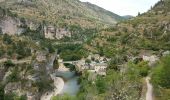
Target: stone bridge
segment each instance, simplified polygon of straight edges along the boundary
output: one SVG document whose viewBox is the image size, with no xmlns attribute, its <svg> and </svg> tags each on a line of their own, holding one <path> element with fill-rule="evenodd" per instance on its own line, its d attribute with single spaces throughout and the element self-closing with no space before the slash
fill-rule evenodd
<svg viewBox="0 0 170 100">
<path fill-rule="evenodd" d="M 69 69 L 67 68 L 66 68 L 64 64 L 71 64 L 76 65 L 79 61 L 80 60 L 76 61 L 63 61 L 62 59 L 58 59 L 59 67 L 59 69 L 57 70 L 63 71 L 67 71 Z"/>
<path fill-rule="evenodd" d="M 69 64 L 76 64 L 80 61 L 64 61 L 61 63 L 66 64 L 66 63 Z"/>
</svg>

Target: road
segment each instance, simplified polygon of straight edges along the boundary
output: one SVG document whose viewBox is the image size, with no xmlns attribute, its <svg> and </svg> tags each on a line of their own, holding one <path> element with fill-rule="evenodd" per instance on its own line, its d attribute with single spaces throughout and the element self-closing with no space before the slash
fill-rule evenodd
<svg viewBox="0 0 170 100">
<path fill-rule="evenodd" d="M 30 63 L 31 61 L 31 59 L 26 59 L 18 60 L 14 60 L 5 58 L 1 58 L 3 59 L 0 59 L 0 63 L 2 63 L 8 60 L 10 60 L 15 64 Z"/>
<path fill-rule="evenodd" d="M 150 82 L 150 77 L 146 77 L 145 81 L 146 79 L 147 89 L 146 96 L 146 100 L 153 100 L 153 87 L 151 83 Z"/>
</svg>

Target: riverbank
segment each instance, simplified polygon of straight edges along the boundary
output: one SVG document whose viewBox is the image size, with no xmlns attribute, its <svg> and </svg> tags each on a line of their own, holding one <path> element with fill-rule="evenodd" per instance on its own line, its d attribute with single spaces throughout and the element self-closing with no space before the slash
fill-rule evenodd
<svg viewBox="0 0 170 100">
<path fill-rule="evenodd" d="M 42 95 L 40 100 L 51 100 L 52 97 L 57 95 L 60 94 L 64 87 L 64 80 L 62 78 L 58 77 L 52 77 L 52 78 L 54 81 L 54 87 L 55 85 L 54 91 L 46 92 L 46 93 Z"/>
</svg>

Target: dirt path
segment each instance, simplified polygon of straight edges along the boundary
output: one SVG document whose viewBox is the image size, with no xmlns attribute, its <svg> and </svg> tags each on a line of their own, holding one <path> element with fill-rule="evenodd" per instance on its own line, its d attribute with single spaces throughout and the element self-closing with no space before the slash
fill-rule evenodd
<svg viewBox="0 0 170 100">
<path fill-rule="evenodd" d="M 30 63 L 31 62 L 31 59 L 22 59 L 22 60 L 11 60 L 14 64 Z M 0 63 L 6 62 L 5 61 L 8 61 L 8 59 L 7 58 L 2 58 L 2 59 L 0 59 Z M 9 60 L 10 60 L 10 59 Z"/>
<path fill-rule="evenodd" d="M 146 77 L 145 81 L 146 79 L 147 89 L 146 96 L 146 100 L 153 100 L 153 87 L 151 83 L 150 82 L 150 77 Z"/>
</svg>

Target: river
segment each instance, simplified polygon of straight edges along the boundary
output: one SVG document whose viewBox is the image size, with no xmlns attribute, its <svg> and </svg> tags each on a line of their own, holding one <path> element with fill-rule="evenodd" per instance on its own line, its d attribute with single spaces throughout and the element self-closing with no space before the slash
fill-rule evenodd
<svg viewBox="0 0 170 100">
<path fill-rule="evenodd" d="M 64 94 L 75 95 L 78 93 L 80 87 L 78 83 L 78 77 L 75 72 L 76 71 L 70 72 L 72 71 L 60 71 L 56 72 L 56 77 L 60 77 L 63 78 L 64 82 L 64 86 L 60 94 Z"/>
</svg>

